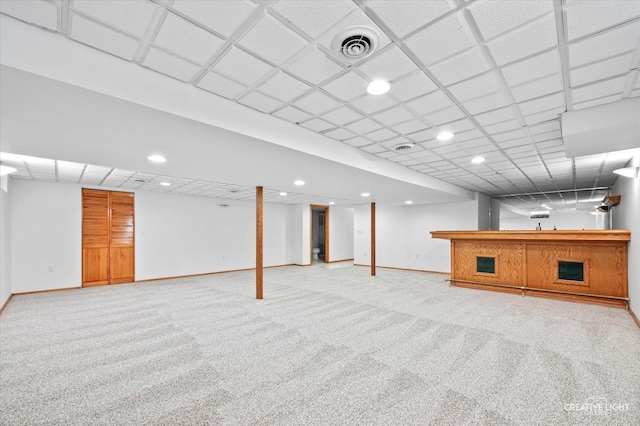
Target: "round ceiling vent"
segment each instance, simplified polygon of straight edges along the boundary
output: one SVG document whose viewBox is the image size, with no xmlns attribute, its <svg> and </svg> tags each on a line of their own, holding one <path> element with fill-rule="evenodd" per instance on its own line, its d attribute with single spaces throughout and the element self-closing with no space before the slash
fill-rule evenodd
<svg viewBox="0 0 640 426">
<path fill-rule="evenodd" d="M 332 47 L 333 51 L 341 53 L 342 56 L 352 61 L 359 60 L 368 56 L 375 51 L 379 44 L 379 36 L 372 28 L 364 26 L 355 26 L 342 31 L 335 36 L 332 42 Z"/>
<path fill-rule="evenodd" d="M 415 143 L 407 142 L 403 143 L 401 143 L 396 145 L 393 147 L 394 151 L 399 152 L 406 152 L 411 150 L 415 147 Z"/>
</svg>

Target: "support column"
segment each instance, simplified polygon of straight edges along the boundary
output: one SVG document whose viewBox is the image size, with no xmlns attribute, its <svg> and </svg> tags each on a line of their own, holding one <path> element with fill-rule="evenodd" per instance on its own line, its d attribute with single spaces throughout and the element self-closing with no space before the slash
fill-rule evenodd
<svg viewBox="0 0 640 426">
<path fill-rule="evenodd" d="M 371 203 L 371 262 L 371 275 L 374 276 L 376 275 L 376 227 L 375 222 L 376 216 L 375 203 Z"/>
<path fill-rule="evenodd" d="M 263 299 L 263 187 L 259 186 L 256 189 L 256 299 Z"/>
</svg>

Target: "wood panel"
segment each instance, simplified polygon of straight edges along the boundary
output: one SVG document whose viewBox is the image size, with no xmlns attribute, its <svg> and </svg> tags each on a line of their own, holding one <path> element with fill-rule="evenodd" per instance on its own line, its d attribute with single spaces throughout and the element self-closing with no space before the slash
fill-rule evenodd
<svg viewBox="0 0 640 426">
<path fill-rule="evenodd" d="M 455 260 L 452 276 L 463 280 L 478 281 L 493 283 L 509 283 L 513 285 L 525 285 L 525 255 L 524 244 L 506 242 L 498 243 L 481 241 L 481 242 L 466 241 L 453 241 L 453 257 Z M 476 272 L 476 257 L 495 257 L 495 274 L 480 273 Z"/>
<path fill-rule="evenodd" d="M 110 194 L 110 210 L 111 214 L 110 233 L 110 253 L 109 257 L 110 273 L 110 283 L 114 284 L 134 281 L 134 251 L 134 193 L 116 192 L 112 191 Z"/>
<path fill-rule="evenodd" d="M 82 226 L 82 282 L 83 286 L 89 286 L 109 284 L 109 191 L 82 189 L 82 196 L 83 207 Z"/>
<path fill-rule="evenodd" d="M 263 299 L 263 187 L 256 187 L 256 299 Z"/>
<path fill-rule="evenodd" d="M 438 238 L 454 240 L 477 240 L 510 241 L 515 240 L 528 242 L 535 241 L 559 241 L 563 242 L 574 241 L 600 241 L 604 242 L 617 241 L 630 241 L 631 236 L 629 230 L 563 230 L 539 231 L 534 230 L 530 231 L 431 231 L 432 238 Z"/>
<path fill-rule="evenodd" d="M 371 276 L 376 276 L 376 204 L 371 202 L 371 216 L 370 220 L 371 226 L 370 234 L 371 236 Z"/>
</svg>

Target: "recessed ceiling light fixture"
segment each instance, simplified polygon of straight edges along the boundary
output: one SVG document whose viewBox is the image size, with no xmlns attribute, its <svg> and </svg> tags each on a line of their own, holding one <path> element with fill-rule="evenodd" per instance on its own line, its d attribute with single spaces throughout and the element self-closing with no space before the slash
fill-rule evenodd
<svg viewBox="0 0 640 426">
<path fill-rule="evenodd" d="M 409 200 L 405 201 L 405 204 L 413 204 L 413 201 Z"/>
<path fill-rule="evenodd" d="M 363 193 L 360 195 L 363 197 L 369 197 L 370 195 L 370 193 L 365 193 L 367 192 Z"/>
<path fill-rule="evenodd" d="M 618 175 L 626 177 L 633 178 L 638 176 L 639 167 L 635 167 L 631 166 L 633 167 L 628 167 L 615 170 L 613 172 Z"/>
<path fill-rule="evenodd" d="M 160 185 L 163 186 L 167 187 L 171 185 L 169 182 L 161 182 Z"/>
<path fill-rule="evenodd" d="M 294 181 L 294 184 L 298 186 L 302 186 L 306 184 L 305 183 L 303 180 L 298 180 Z"/>
<path fill-rule="evenodd" d="M 452 139 L 454 136 L 455 135 L 451 132 L 447 131 L 443 131 L 438 134 L 436 138 L 440 141 L 446 141 Z"/>
<path fill-rule="evenodd" d="M 147 156 L 148 160 L 159 163 L 163 163 L 167 161 L 163 156 L 154 154 L 148 157 Z"/>
<path fill-rule="evenodd" d="M 383 80 L 375 80 L 371 82 L 370 82 L 368 86 L 367 87 L 367 92 L 372 95 L 379 95 L 387 93 L 390 89 L 390 84 L 387 82 Z"/>
<path fill-rule="evenodd" d="M 484 162 L 485 162 L 485 158 L 481 156 L 477 156 L 472 159 L 471 162 L 475 164 L 480 164 Z"/>
<path fill-rule="evenodd" d="M 287 192 L 283 192 L 285 191 L 281 192 L 278 194 L 281 196 L 287 196 Z"/>
<path fill-rule="evenodd" d="M 17 172 L 17 169 L 8 166 L 0 165 L 0 176 L 2 176 Z"/>
<path fill-rule="evenodd" d="M 336 203 L 332 201 L 328 203 L 331 205 L 334 205 Z"/>
</svg>

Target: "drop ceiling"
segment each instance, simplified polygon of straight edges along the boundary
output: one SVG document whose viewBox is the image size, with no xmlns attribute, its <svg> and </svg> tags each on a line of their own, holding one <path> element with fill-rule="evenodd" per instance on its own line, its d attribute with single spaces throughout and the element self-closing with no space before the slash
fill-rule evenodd
<svg viewBox="0 0 640 426">
<path fill-rule="evenodd" d="M 320 134 L 365 153 L 468 190 L 480 192 L 527 210 L 543 203 L 560 210 L 604 194 L 616 179 L 612 171 L 625 165 L 634 154 L 631 150 L 585 157 L 566 158 L 558 114 L 640 96 L 640 1 L 555 1 L 551 0 L 471 1 L 454 0 L 410 1 L 345 0 L 337 1 L 187 1 L 181 0 L 91 1 L 0 1 L 0 13 L 42 28 L 199 89 Z M 330 48 L 335 34 L 354 25 L 367 25 L 380 35 L 379 47 L 373 54 L 355 63 Z M 365 86 L 373 78 L 387 79 L 392 86 L 390 93 L 378 96 L 366 95 Z M 405 141 L 417 144 L 411 152 L 396 153 L 392 147 Z M 456 133 L 453 141 L 441 142 L 434 137 L 443 129 Z M 482 164 L 472 164 L 471 159 L 480 154 L 487 160 Z"/>
</svg>

